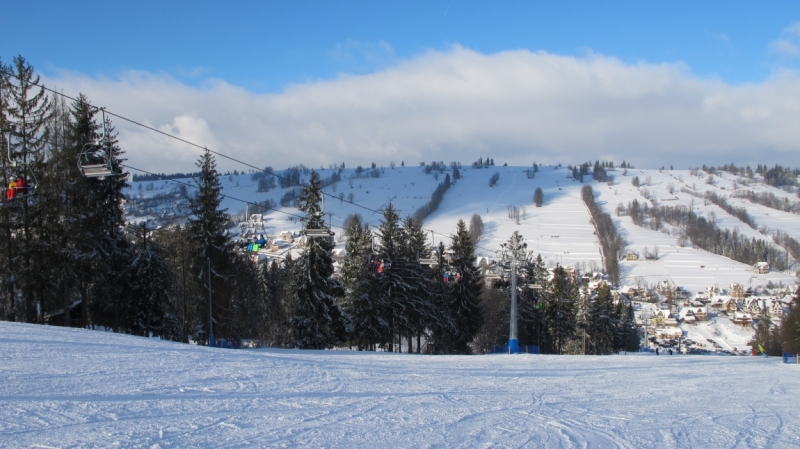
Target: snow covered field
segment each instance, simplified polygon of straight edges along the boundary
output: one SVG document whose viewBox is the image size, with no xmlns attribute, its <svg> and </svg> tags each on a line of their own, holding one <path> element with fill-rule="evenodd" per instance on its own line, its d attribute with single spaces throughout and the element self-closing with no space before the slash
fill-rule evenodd
<svg viewBox="0 0 800 449">
<path fill-rule="evenodd" d="M 779 359 L 758 357 L 621 355 L 617 356 L 425 356 L 335 351 L 243 350 L 213 349 L 101 332 L 0 322 L 0 447 L 14 447 L 488 447 L 797 447 L 800 443 L 800 410 L 795 406 L 800 389 L 800 365 L 783 365 Z"/>
</svg>

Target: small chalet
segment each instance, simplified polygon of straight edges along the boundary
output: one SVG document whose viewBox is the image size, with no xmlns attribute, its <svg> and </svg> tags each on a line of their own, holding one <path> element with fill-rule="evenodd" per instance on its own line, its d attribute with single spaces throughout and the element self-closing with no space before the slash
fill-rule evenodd
<svg viewBox="0 0 800 449">
<path fill-rule="evenodd" d="M 755 272 L 759 274 L 765 274 L 769 272 L 770 270 L 770 266 L 768 262 L 757 262 L 754 266 L 754 272 Z"/>
<path fill-rule="evenodd" d="M 628 250 L 625 256 L 625 260 L 630 261 L 638 261 L 639 259 L 638 255 L 633 252 L 634 251 Z"/>
<path fill-rule="evenodd" d="M 695 301 L 699 303 L 706 304 L 710 303 L 711 299 L 706 295 L 702 293 L 700 293 L 695 297 Z"/>
<path fill-rule="evenodd" d="M 753 316 L 759 316 L 763 313 L 764 309 L 762 305 L 762 300 L 755 298 L 751 298 L 746 301 L 744 305 L 743 310 Z"/>
<path fill-rule="evenodd" d="M 708 315 L 707 308 L 705 307 L 694 307 L 693 306 L 692 311 L 697 321 L 707 321 L 708 319 Z"/>
<path fill-rule="evenodd" d="M 679 313 L 678 320 L 686 324 L 694 324 L 696 320 L 694 313 L 692 308 L 682 308 Z"/>
<path fill-rule="evenodd" d="M 743 299 L 744 297 L 744 293 L 745 291 L 742 285 L 737 283 L 731 284 L 730 295 L 733 299 Z"/>
<path fill-rule="evenodd" d="M 777 317 L 783 317 L 784 315 L 784 308 L 783 304 L 779 301 L 775 300 L 773 300 L 769 308 L 769 312 L 770 316 Z"/>
<path fill-rule="evenodd" d="M 280 237 L 284 242 L 289 243 L 293 243 L 294 241 L 293 233 L 290 231 L 283 231 L 280 233 Z"/>
<path fill-rule="evenodd" d="M 739 309 L 737 301 L 732 297 L 733 298 L 730 298 L 724 302 L 722 308 L 726 313 L 731 314 L 737 312 Z"/>
<path fill-rule="evenodd" d="M 666 309 L 662 309 L 657 311 L 651 320 L 651 323 L 656 326 L 665 326 L 674 327 L 678 325 L 677 321 L 672 315 L 670 311 Z"/>
<path fill-rule="evenodd" d="M 744 326 L 752 325 L 752 317 L 749 313 L 743 312 L 737 312 L 739 311 L 733 313 L 732 322 L 736 324 Z"/>
</svg>

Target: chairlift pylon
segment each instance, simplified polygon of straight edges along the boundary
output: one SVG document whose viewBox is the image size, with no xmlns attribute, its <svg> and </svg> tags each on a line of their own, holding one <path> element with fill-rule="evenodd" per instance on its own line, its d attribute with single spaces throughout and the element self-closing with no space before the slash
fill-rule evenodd
<svg viewBox="0 0 800 449">
<path fill-rule="evenodd" d="M 92 142 L 85 144 L 79 157 L 78 162 L 78 166 L 79 170 L 84 177 L 91 178 L 96 178 L 117 175 L 113 168 L 113 151 L 111 147 L 111 141 L 107 133 L 105 115 L 105 108 L 99 108 L 102 114 L 102 134 L 100 138 Z"/>
</svg>

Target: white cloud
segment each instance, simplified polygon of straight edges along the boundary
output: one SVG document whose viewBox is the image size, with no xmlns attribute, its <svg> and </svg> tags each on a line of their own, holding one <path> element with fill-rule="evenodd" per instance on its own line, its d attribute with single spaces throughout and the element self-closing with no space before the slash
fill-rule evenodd
<svg viewBox="0 0 800 449">
<path fill-rule="evenodd" d="M 573 57 L 521 50 L 486 55 L 456 46 L 447 52 L 433 51 L 367 75 L 344 75 L 334 80 L 292 85 L 279 94 L 257 94 L 212 78 L 200 88 L 189 87 L 166 75 L 127 71 L 115 78 L 97 78 L 66 71 L 46 81 L 68 93 L 84 92 L 97 105 L 257 165 L 280 168 L 300 163 L 315 167 L 341 161 L 353 164 L 458 160 L 467 163 L 488 155 L 500 163 L 571 163 L 594 159 L 628 160 L 639 166 L 673 165 L 684 168 L 705 163 L 779 163 L 800 166 L 800 74 L 786 70 L 761 83 L 733 86 L 717 80 L 696 78 L 683 64 L 629 64 L 597 54 Z M 199 150 L 116 119 L 121 141 L 131 165 L 161 172 L 193 170 Z M 244 167 L 219 159 L 220 167 L 226 170 Z"/>
<path fill-rule="evenodd" d="M 770 43 L 770 50 L 778 55 L 794 57 L 796 56 L 800 56 L 800 22 L 796 22 L 782 31 L 781 38 L 775 40 Z"/>
<path fill-rule="evenodd" d="M 771 42 L 770 47 L 773 53 L 786 56 L 800 56 L 800 46 L 788 40 L 784 39 L 778 39 Z"/>
</svg>

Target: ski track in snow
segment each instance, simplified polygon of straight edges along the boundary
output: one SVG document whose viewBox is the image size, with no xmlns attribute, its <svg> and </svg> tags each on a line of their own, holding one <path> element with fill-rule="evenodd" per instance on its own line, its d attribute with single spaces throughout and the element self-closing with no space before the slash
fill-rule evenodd
<svg viewBox="0 0 800 449">
<path fill-rule="evenodd" d="M 781 364 L 779 359 L 763 357 L 631 355 L 598 357 L 517 355 L 465 356 L 435 356 L 334 351 L 263 350 L 222 350 L 102 332 L 0 322 L 0 447 L 340 447 L 637 447 L 797 447 L 800 443 L 800 412 L 793 399 L 800 393 L 799 366 Z"/>
</svg>

